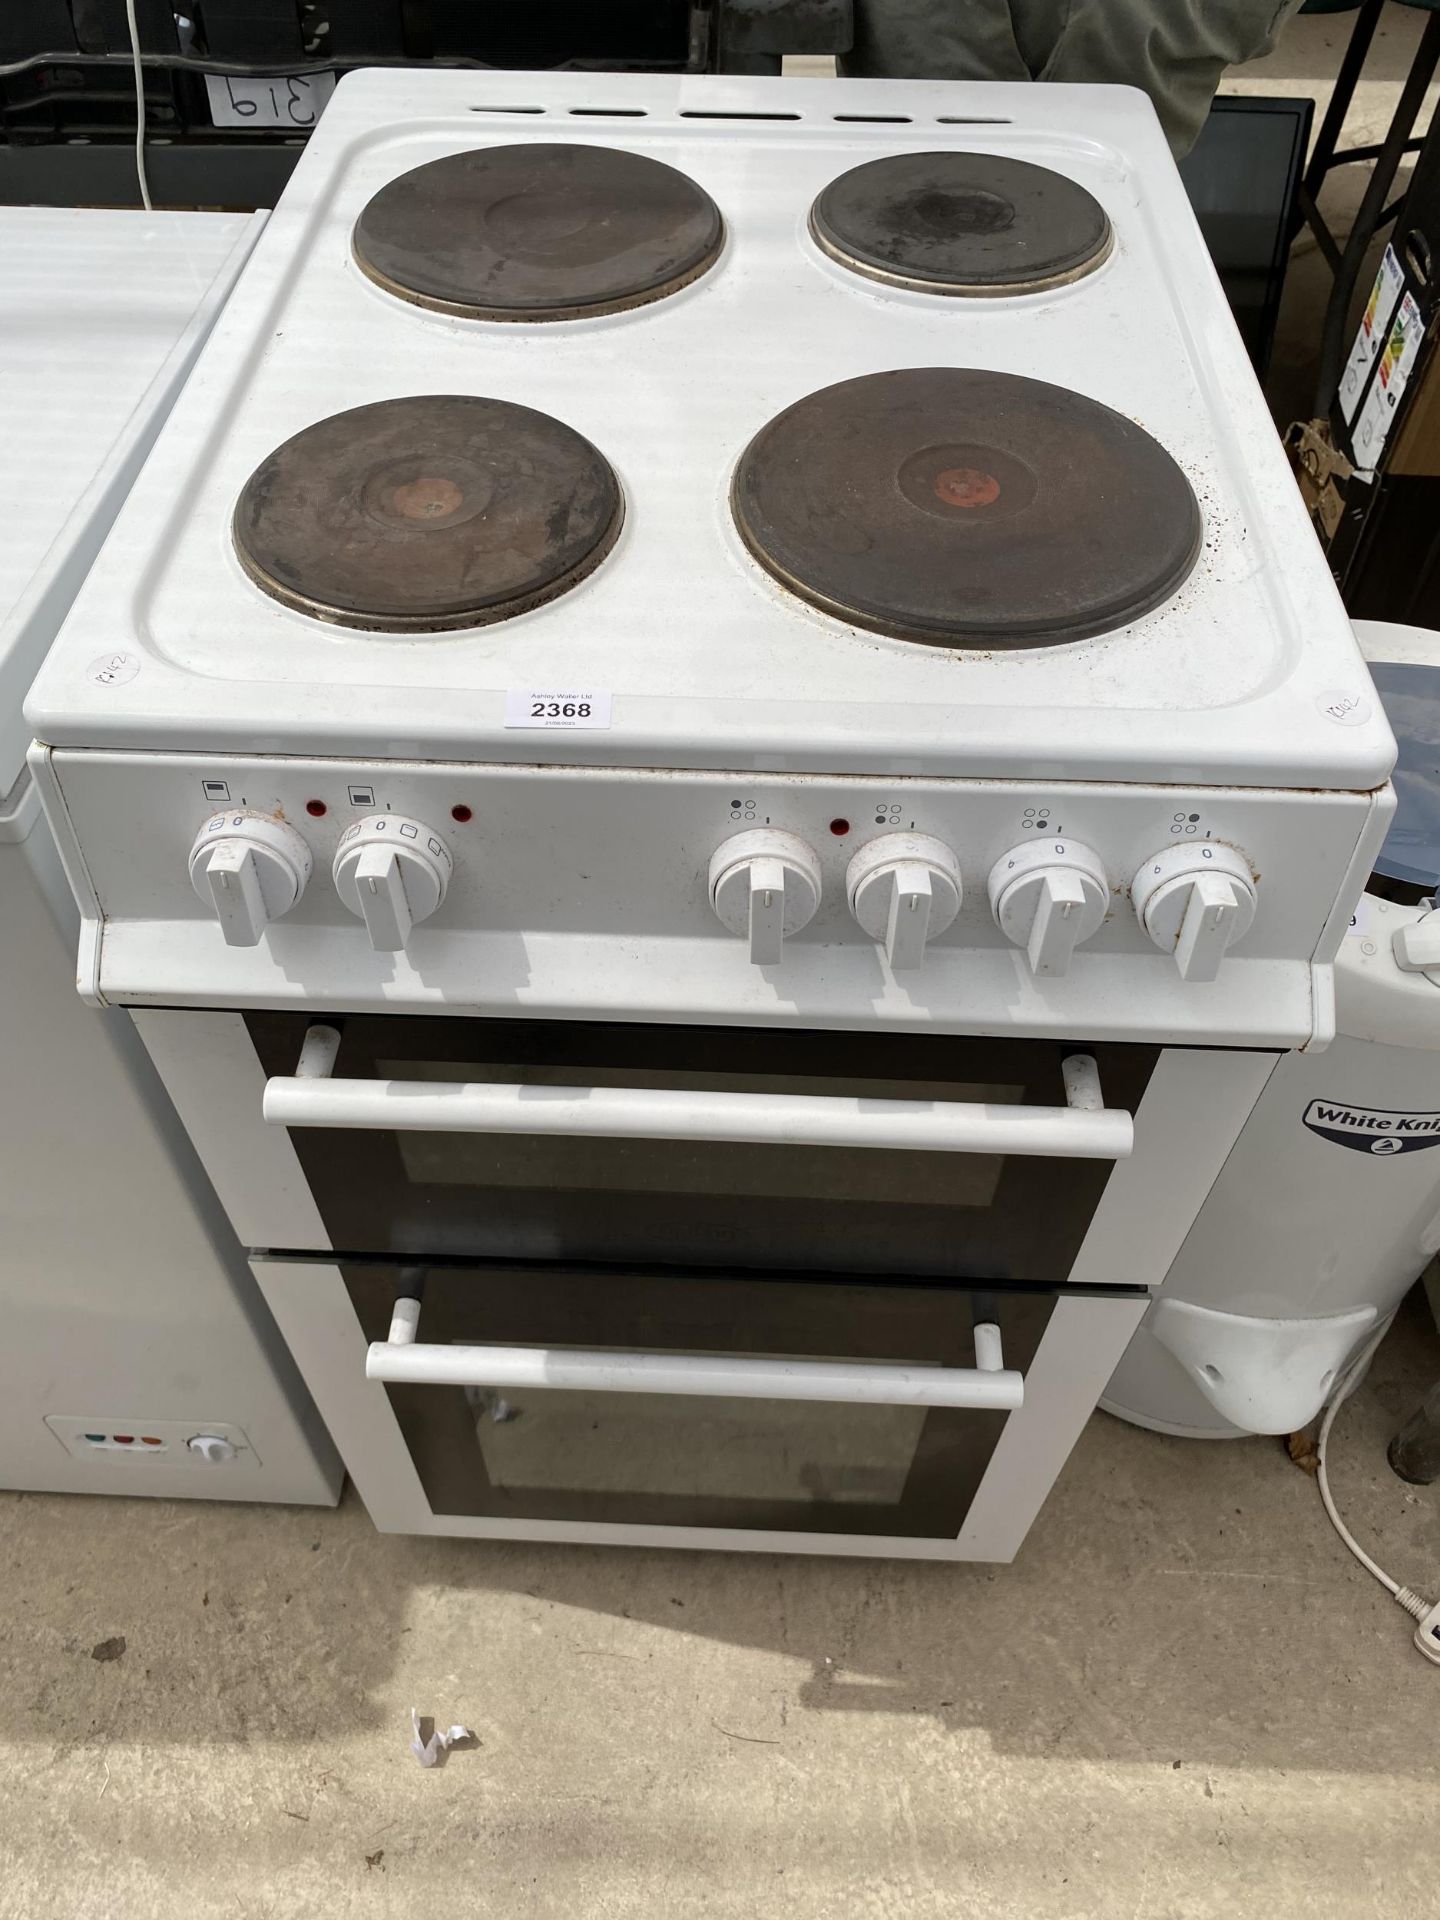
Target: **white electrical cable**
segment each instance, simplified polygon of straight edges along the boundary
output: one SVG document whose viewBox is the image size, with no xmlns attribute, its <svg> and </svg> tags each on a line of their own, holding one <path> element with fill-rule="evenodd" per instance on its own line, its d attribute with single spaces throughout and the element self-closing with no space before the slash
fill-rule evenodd
<svg viewBox="0 0 1440 1920">
<path fill-rule="evenodd" d="M 1325 1510 L 1341 1539 L 1356 1558 L 1392 1595 L 1398 1595 L 1401 1587 L 1359 1545 L 1340 1517 L 1329 1486 L 1326 1455 L 1330 1432 L 1339 1410 L 1355 1389 L 1367 1366 L 1389 1329 L 1389 1319 L 1366 1344 L 1344 1372 L 1327 1406 L 1320 1429 L 1317 1445 L 1318 1466 L 1317 1481 Z"/>
<path fill-rule="evenodd" d="M 1325 1512 L 1347 1549 L 1412 1618 L 1423 1623 L 1416 1635 L 1416 1645 L 1433 1661 L 1440 1662 L 1440 1654 L 1433 1650 L 1434 1618 L 1440 1608 L 1396 1581 L 1359 1545 L 1338 1512 L 1330 1489 L 1327 1466 L 1327 1450 L 1331 1429 L 1341 1407 L 1352 1394 L 1392 1324 L 1393 1316 L 1388 1317 L 1344 1372 L 1326 1408 L 1317 1439 L 1317 1482 Z"/>
<path fill-rule="evenodd" d="M 144 152 L 145 128 L 145 105 L 144 78 L 140 52 L 135 0 L 126 0 L 126 14 L 130 38 L 136 107 L 135 164 L 140 198 L 145 211 L 153 210 L 146 170 Z"/>
</svg>

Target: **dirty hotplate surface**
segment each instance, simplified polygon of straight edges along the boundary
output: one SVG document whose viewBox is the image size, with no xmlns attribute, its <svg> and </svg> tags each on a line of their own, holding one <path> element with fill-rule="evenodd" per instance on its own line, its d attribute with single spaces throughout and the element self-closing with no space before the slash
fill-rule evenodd
<svg viewBox="0 0 1440 1920">
<path fill-rule="evenodd" d="M 263 461 L 241 491 L 233 528 L 236 551 L 247 573 L 263 591 L 287 606 L 350 629 L 435 633 L 482 625 L 527 611 L 573 586 L 602 561 L 618 534 L 623 509 L 616 476 L 596 449 L 561 421 L 514 404 L 468 395 L 431 395 L 381 402 L 335 415 L 302 431 Z"/>
<path fill-rule="evenodd" d="M 809 395 L 761 430 L 738 464 L 731 503 L 745 543 L 769 572 L 811 603 L 866 628 L 915 642 L 950 647 L 1052 647 L 1123 625 L 1169 598 L 1188 574 L 1199 550 L 1202 522 L 1191 484 L 1163 448 L 1126 417 L 1070 391 L 1013 375 L 929 367 L 866 376 Z"/>
<path fill-rule="evenodd" d="M 716 259 L 724 233 L 720 212 L 706 191 L 675 168 L 624 148 L 534 142 L 507 146 L 484 145 L 413 168 L 379 190 L 358 215 L 352 242 L 356 263 L 379 286 L 425 307 L 474 318 L 537 322 L 571 319 L 627 309 L 672 294 L 704 271 Z"/>
<path fill-rule="evenodd" d="M 926 292 L 978 297 L 1037 292 L 1076 279 L 1099 266 L 1109 254 L 1114 236 L 1107 213 L 1095 196 L 1063 172 L 1002 154 L 942 151 L 890 155 L 849 170 L 823 189 L 810 213 L 810 229 L 818 244 L 840 263 L 885 282 Z"/>
</svg>

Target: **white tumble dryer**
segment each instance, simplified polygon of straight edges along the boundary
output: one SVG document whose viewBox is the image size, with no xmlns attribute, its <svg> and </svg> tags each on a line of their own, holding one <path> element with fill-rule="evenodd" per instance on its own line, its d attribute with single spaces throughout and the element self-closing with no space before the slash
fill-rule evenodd
<svg viewBox="0 0 1440 1920">
<path fill-rule="evenodd" d="M 342 1480 L 337 1458 L 127 1013 L 87 1008 L 75 993 L 73 957 L 80 923 L 25 763 L 24 695 L 263 223 L 262 217 L 0 208 L 0 416 L 6 424 L 0 474 L 0 1062 L 5 1148 L 0 1166 L 0 1488 L 333 1503 Z"/>
<path fill-rule="evenodd" d="M 1440 877 L 1440 634 L 1372 621 L 1355 627 L 1399 743 L 1398 809 L 1334 968 L 1337 1036 L 1325 1051 L 1287 1053 L 1270 1078 L 1164 1283 L 1117 1369 L 1101 1405 L 1138 1424 L 1192 1438 L 1300 1430 L 1320 1412 L 1347 1360 L 1388 1318 L 1440 1248 L 1440 1078 L 1440 915 L 1433 903 Z"/>
</svg>

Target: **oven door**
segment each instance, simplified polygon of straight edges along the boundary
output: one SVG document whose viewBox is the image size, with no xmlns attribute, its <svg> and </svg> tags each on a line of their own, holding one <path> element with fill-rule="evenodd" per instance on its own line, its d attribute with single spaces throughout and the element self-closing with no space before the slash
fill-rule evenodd
<svg viewBox="0 0 1440 1920">
<path fill-rule="evenodd" d="M 292 1223 L 256 1219 L 241 1235 L 253 1246 L 320 1247 L 413 1260 L 464 1257 L 860 1272 L 1050 1284 L 1067 1280 L 1116 1161 L 1129 1156 L 1133 1120 L 1159 1055 L 1155 1047 L 1112 1045 L 1081 1052 L 1054 1042 L 955 1037 L 355 1016 L 334 1022 L 339 1039 L 306 1054 L 308 1022 L 300 1015 L 247 1013 L 248 1037 L 268 1081 L 262 1108 L 273 1129 L 284 1128 L 320 1220 L 297 1239 Z"/>
<path fill-rule="evenodd" d="M 854 1277 L 450 1261 L 425 1263 L 256 1257 L 254 1271 L 378 1527 L 407 1532 L 997 1560 L 1011 1558 L 1146 1306 L 1146 1295 L 1032 1287 L 990 1289 Z"/>
<path fill-rule="evenodd" d="M 737 1030 L 362 1016 L 312 1024 L 302 1015 L 144 1009 L 134 1016 L 371 1515 L 386 1530 L 1007 1560 L 1017 1549 L 1273 1069 L 1273 1054 L 937 1036 Z"/>
</svg>

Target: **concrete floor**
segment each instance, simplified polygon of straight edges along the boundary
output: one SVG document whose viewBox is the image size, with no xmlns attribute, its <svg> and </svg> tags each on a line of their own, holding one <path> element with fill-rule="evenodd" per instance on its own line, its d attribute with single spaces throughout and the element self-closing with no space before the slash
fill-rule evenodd
<svg viewBox="0 0 1440 1920">
<path fill-rule="evenodd" d="M 1412 1649 L 1406 1617 L 1346 1555 L 1324 1519 L 1315 1486 L 1273 1441 L 1184 1444 L 1096 1417 L 1016 1564 L 993 1568 L 501 1546 L 376 1536 L 353 1496 L 336 1513 L 31 1496 L 0 1499 L 0 1916 L 45 1920 L 504 1913 L 527 1916 L 1005 1916 L 1005 1920 L 1186 1920 L 1435 1914 L 1440 1847 L 1439 1674 Z M 1388 1473 L 1382 1447 L 1440 1363 L 1433 1326 L 1415 1310 L 1337 1426 L 1332 1475 L 1343 1510 L 1397 1577 L 1440 1593 L 1440 1490 L 1410 1490 Z M 410 1708 L 473 1727 L 480 1743 L 423 1772 L 408 1751 Z"/>
<path fill-rule="evenodd" d="M 1162 1439 L 1097 1416 L 1013 1568 L 536 1549 L 377 1537 L 353 1495 L 335 1513 L 0 1495 L 0 1920 L 186 1920 L 498 1913 L 523 1916 L 1000 1916 L 1010 1920 L 1248 1920 L 1248 1916 L 1426 1916 L 1440 1911 L 1440 1676 L 1412 1650 L 1407 1619 L 1348 1557 L 1324 1520 L 1315 1487 L 1272 1442 L 1196 1445 Z M 1440 1595 L 1440 1490 L 1406 1489 L 1385 1467 L 1383 1443 L 1440 1367 L 1433 1327 L 1412 1311 L 1337 1426 L 1332 1475 L 1344 1512 L 1396 1577 Z M 1237 84 L 1283 92 L 1323 89 L 1344 24 L 1324 18 L 1293 26 L 1280 52 Z M 1278 411 L 1303 390 L 1324 274 L 1302 259 L 1282 319 Z M 408 1751 L 410 1708 L 473 1726 L 480 1743 L 423 1772 Z M 1378 85 L 1363 94 L 1356 120 L 1375 125 L 1423 16 L 1392 7 Z"/>
</svg>

